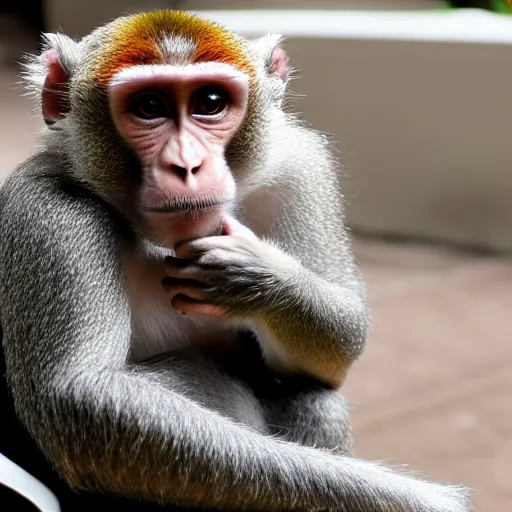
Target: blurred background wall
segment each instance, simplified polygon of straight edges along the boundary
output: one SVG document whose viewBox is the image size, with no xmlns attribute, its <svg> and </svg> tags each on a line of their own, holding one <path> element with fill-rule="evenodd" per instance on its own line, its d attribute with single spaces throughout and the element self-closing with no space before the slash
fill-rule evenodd
<svg viewBox="0 0 512 512">
<path fill-rule="evenodd" d="M 443 5 L 443 1 L 435 0 L 260 0 L 220 0 L 216 1 L 204 0 L 168 0 L 164 2 L 157 0 L 114 0 L 107 2 L 99 0 L 92 0 L 88 2 L 69 2 L 65 0 L 46 0 L 45 5 L 45 15 L 50 27 L 62 26 L 66 31 L 80 35 L 84 34 L 103 20 L 118 16 L 120 12 L 134 12 L 140 10 L 141 6 L 145 9 L 162 7 L 189 10 L 235 10 L 244 9 L 251 10 L 255 9 L 264 10 L 298 9 L 319 10 L 395 10 L 405 9 L 422 10 Z"/>
<path fill-rule="evenodd" d="M 265 13 L 251 18 L 218 13 L 219 19 L 245 35 L 256 37 L 269 30 L 286 31 L 288 51 L 302 78 L 291 85 L 298 96 L 293 106 L 318 128 L 334 135 L 349 177 L 344 188 L 349 201 L 348 222 L 359 231 L 419 237 L 461 243 L 488 249 L 512 249 L 512 189 L 510 129 L 510 114 L 506 108 L 512 76 L 512 37 L 493 38 L 493 27 L 482 29 L 483 21 L 468 13 L 439 33 L 436 28 L 445 14 L 426 15 L 444 6 L 446 2 L 435 0 L 176 0 L 163 3 L 159 0 L 91 0 L 84 2 L 65 0 L 46 0 L 43 11 L 48 30 L 60 29 L 80 37 L 99 24 L 118 15 L 163 5 L 191 10 L 259 9 Z M 340 18 L 333 27 L 334 11 L 351 10 L 362 16 L 370 16 L 369 11 L 377 10 L 399 17 L 406 9 L 411 19 L 395 22 L 394 32 L 385 30 L 390 18 Z M 275 12 L 283 9 L 308 9 L 316 12 L 289 21 L 291 15 Z M 330 26 L 330 38 L 323 35 L 326 24 Z M 291 25 L 297 28 L 291 35 L 287 29 Z"/>
</svg>

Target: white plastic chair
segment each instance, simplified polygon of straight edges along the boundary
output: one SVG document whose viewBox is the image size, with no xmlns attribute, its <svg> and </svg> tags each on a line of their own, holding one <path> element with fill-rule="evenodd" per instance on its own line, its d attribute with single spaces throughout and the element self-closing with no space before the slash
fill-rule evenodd
<svg viewBox="0 0 512 512">
<path fill-rule="evenodd" d="M 16 464 L 0 453 L 0 484 L 6 486 L 19 494 L 35 505 L 41 512 L 61 512 L 60 505 L 55 495 L 43 484 L 38 480 Z"/>
</svg>

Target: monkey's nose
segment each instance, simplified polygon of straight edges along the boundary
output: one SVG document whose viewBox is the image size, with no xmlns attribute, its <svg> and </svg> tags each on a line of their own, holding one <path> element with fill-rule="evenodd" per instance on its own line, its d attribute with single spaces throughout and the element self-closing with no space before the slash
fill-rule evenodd
<svg viewBox="0 0 512 512">
<path fill-rule="evenodd" d="M 172 164 L 170 170 L 180 178 L 182 179 L 186 179 L 188 174 L 190 174 L 194 175 L 200 170 L 201 166 L 201 164 L 194 166 L 190 166 L 186 167 L 177 165 L 176 164 Z"/>
<path fill-rule="evenodd" d="M 177 136 L 172 136 L 167 143 L 159 156 L 159 166 L 168 173 L 184 182 L 188 180 L 198 173 L 205 166 L 203 165 L 208 157 L 208 152 L 205 146 L 188 132 L 185 131 Z"/>
</svg>

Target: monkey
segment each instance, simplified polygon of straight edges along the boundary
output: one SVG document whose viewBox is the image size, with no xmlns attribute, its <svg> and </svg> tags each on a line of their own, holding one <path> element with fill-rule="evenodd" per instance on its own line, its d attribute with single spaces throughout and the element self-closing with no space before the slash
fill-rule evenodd
<svg viewBox="0 0 512 512">
<path fill-rule="evenodd" d="M 463 487 L 433 483 L 355 457 L 346 403 L 339 391 L 353 362 L 361 355 L 368 336 L 370 317 L 364 282 L 351 248 L 335 157 L 328 139 L 286 108 L 291 69 L 280 35 L 248 40 L 221 26 L 180 11 L 162 10 L 119 17 L 77 41 L 62 34 L 46 34 L 43 51 L 27 63 L 25 78 L 48 126 L 41 150 L 13 171 L 0 189 L 0 320 L 7 379 L 17 419 L 64 482 L 74 491 L 139 503 L 139 511 L 152 505 L 229 511 L 464 512 L 471 510 L 469 492 Z M 78 499 L 69 510 L 81 510 Z"/>
</svg>

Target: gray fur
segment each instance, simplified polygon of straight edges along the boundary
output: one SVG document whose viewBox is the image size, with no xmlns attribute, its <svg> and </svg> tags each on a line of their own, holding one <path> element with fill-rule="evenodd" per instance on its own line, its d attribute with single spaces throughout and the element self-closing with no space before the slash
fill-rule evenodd
<svg viewBox="0 0 512 512">
<path fill-rule="evenodd" d="M 70 74 L 71 114 L 59 123 L 63 131 L 53 133 L 46 149 L 20 166 L 0 190 L 0 319 L 9 380 L 17 414 L 43 451 L 72 487 L 157 501 L 222 510 L 380 512 L 467 512 L 471 509 L 465 489 L 420 481 L 370 462 L 354 459 L 346 404 L 337 391 L 312 383 L 276 396 L 261 393 L 242 378 L 232 376 L 221 363 L 190 350 L 171 352 L 155 360 L 140 361 L 133 356 L 133 334 L 138 321 L 128 292 L 124 255 L 134 248 L 137 221 L 128 210 L 133 193 L 119 182 L 129 182 L 128 161 L 106 112 L 105 98 L 87 81 L 87 68 L 95 58 L 95 48 L 109 37 L 108 28 L 102 28 L 79 44 L 51 36 Z M 269 362 L 323 380 L 323 371 L 348 366 L 363 350 L 369 324 L 363 283 L 355 264 L 346 232 L 336 166 L 324 138 L 279 110 L 284 86 L 265 76 L 269 50 L 259 51 L 259 88 L 254 94 L 246 121 L 226 153 L 238 185 L 237 217 L 261 238 L 254 244 L 212 248 L 208 239 L 198 240 L 196 266 L 192 269 L 201 279 L 219 279 L 209 291 L 212 302 L 228 305 L 239 322 L 253 326 Z M 201 266 L 201 256 L 218 267 L 216 276 Z"/>
</svg>

